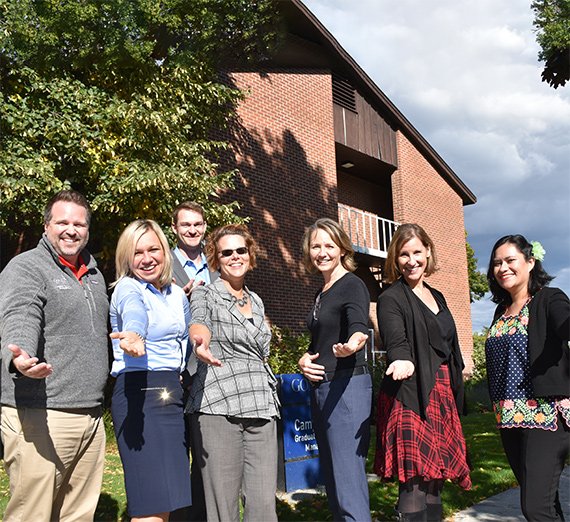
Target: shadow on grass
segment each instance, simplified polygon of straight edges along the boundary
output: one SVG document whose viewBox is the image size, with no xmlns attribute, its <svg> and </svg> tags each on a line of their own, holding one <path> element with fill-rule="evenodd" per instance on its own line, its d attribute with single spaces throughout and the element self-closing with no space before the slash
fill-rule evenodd
<svg viewBox="0 0 570 522">
<path fill-rule="evenodd" d="M 473 487 L 470 491 L 465 491 L 448 481 L 443 488 L 444 517 L 448 517 L 477 503 L 517 485 L 503 451 L 498 430 L 495 425 L 494 413 L 485 413 L 473 413 L 462 418 L 462 424 L 473 468 L 471 475 Z M 131 519 L 126 512 L 126 498 L 124 490 L 122 466 L 115 444 L 111 443 L 107 446 L 106 461 L 102 492 L 94 520 L 103 521 L 127 522 Z M 291 505 L 282 500 L 277 499 L 277 514 L 280 522 L 311 521 L 332 521 L 332 515 L 325 495 L 315 495 Z M 369 483 L 370 495 L 370 507 L 373 518 L 379 521 L 393 520 L 394 510 L 398 495 L 398 482 L 385 483 L 377 480 Z M 2 466 L 0 466 L 0 518 L 2 517 L 9 495 L 8 478 Z M 372 471 L 376 442 L 375 431 L 373 427 L 367 465 L 367 473 Z"/>
<path fill-rule="evenodd" d="M 99 521 L 126 521 L 130 520 L 125 511 L 120 519 L 119 514 L 121 510 L 119 503 L 110 493 L 102 492 L 100 496 L 98 505 L 95 514 L 94 520 Z"/>
</svg>

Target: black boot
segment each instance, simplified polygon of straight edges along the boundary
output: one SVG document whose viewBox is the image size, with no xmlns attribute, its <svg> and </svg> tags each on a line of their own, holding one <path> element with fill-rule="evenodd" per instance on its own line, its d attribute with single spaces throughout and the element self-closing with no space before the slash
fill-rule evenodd
<svg viewBox="0 0 570 522">
<path fill-rule="evenodd" d="M 441 522 L 442 518 L 443 508 L 442 503 L 432 504 L 427 503 L 427 522 Z"/>
<path fill-rule="evenodd" d="M 398 509 L 395 509 L 395 522 L 427 522 L 427 507 L 422 510 L 417 512 L 408 513 L 399 511 Z"/>
</svg>

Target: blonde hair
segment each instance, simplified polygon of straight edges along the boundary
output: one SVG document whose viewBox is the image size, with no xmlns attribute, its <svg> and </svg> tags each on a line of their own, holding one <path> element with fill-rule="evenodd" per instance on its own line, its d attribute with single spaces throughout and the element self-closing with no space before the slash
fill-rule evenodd
<svg viewBox="0 0 570 522">
<path fill-rule="evenodd" d="M 122 233 L 118 240 L 115 257 L 116 273 L 116 279 L 110 287 L 114 287 L 122 277 L 133 277 L 133 264 L 136 246 L 141 237 L 146 233 L 152 231 L 156 234 L 163 250 L 165 261 L 159 279 L 159 283 L 161 287 L 170 285 L 172 281 L 172 258 L 168 242 L 165 235 L 158 224 L 154 220 L 140 219 L 129 224 Z"/>
<path fill-rule="evenodd" d="M 385 276 L 384 280 L 388 283 L 393 283 L 402 276 L 397 260 L 401 249 L 406 243 L 414 238 L 418 238 L 427 250 L 428 248 L 430 252 L 429 258 L 428 256 L 424 274 L 426 277 L 431 275 L 438 269 L 437 264 L 437 257 L 434 243 L 422 227 L 416 224 L 407 223 L 399 226 L 393 236 L 389 246 L 385 266 Z"/>
<path fill-rule="evenodd" d="M 248 229 L 246 225 L 240 224 L 229 224 L 218 228 L 211 232 L 206 240 L 205 253 L 208 265 L 211 270 L 219 270 L 219 261 L 218 257 L 219 249 L 218 243 L 221 238 L 228 235 L 237 235 L 243 237 L 249 254 L 249 269 L 255 268 L 258 251 L 258 246 Z"/>
<path fill-rule="evenodd" d="M 303 240 L 303 246 L 304 266 L 309 273 L 314 274 L 319 272 L 312 262 L 310 254 L 310 246 L 313 234 L 320 230 L 322 230 L 329 234 L 334 243 L 340 248 L 345 250 L 345 254 L 341 258 L 341 263 L 344 268 L 350 272 L 356 271 L 357 265 L 354 258 L 355 252 L 353 248 L 349 237 L 345 230 L 341 227 L 339 223 L 329 218 L 322 218 L 317 220 L 314 224 L 307 228 Z"/>
</svg>

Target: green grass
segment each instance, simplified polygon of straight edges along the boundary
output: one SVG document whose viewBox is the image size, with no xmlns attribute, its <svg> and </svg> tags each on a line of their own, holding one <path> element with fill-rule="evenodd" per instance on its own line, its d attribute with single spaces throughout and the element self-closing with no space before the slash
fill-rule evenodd
<svg viewBox="0 0 570 522">
<path fill-rule="evenodd" d="M 444 516 L 447 517 L 480 501 L 512 487 L 516 486 L 516 482 L 505 457 L 492 413 L 473 413 L 461 419 L 473 467 L 471 475 L 473 487 L 470 491 L 464 491 L 456 485 L 447 482 L 443 489 Z M 126 513 L 126 498 L 123 482 L 123 472 L 116 444 L 111 432 L 108 437 L 105 471 L 101 496 L 96 514 L 96 521 L 128 521 L 129 517 Z M 318 495 L 292 506 L 281 500 L 276 500 L 279 521 L 321 521 L 332 520 L 332 514 L 328 507 L 326 496 Z M 392 520 L 394 508 L 398 494 L 397 483 L 384 483 L 379 480 L 370 484 L 370 506 L 373 518 L 379 521 Z M 0 470 L 0 518 L 2 517 L 9 497 L 8 478 L 2 466 Z M 367 466 L 368 472 L 372 470 L 375 447 L 375 435 L 373 431 Z"/>
<path fill-rule="evenodd" d="M 471 475 L 473 486 L 471 490 L 466 491 L 448 481 L 443 488 L 444 517 L 449 517 L 455 513 L 494 495 L 517 485 L 503 451 L 498 430 L 495 424 L 494 413 L 472 413 L 461 420 L 473 468 Z M 279 521 L 325 521 L 332 520 L 332 514 L 328 507 L 325 495 L 298 502 L 294 508 L 288 506 L 283 502 L 278 502 Z M 398 496 L 397 482 L 385 483 L 378 480 L 369 484 L 370 492 L 370 507 L 373 519 L 378 521 L 393 520 L 394 509 Z M 375 433 L 373 429 L 367 464 L 367 471 L 372 474 L 375 446 Z"/>
</svg>

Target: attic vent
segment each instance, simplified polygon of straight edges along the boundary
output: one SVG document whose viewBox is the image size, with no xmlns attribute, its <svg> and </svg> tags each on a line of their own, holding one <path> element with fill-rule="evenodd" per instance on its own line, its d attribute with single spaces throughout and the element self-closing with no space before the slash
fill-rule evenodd
<svg viewBox="0 0 570 522">
<path fill-rule="evenodd" d="M 349 81 L 342 77 L 334 74 L 332 79 L 333 95 L 333 102 L 342 107 L 357 113 L 356 106 L 356 100 L 355 89 L 349 82 Z"/>
</svg>

